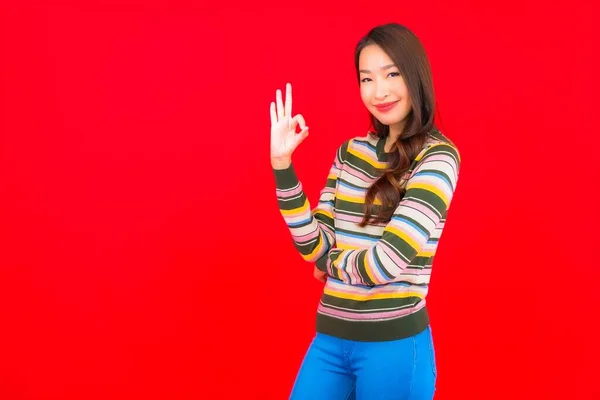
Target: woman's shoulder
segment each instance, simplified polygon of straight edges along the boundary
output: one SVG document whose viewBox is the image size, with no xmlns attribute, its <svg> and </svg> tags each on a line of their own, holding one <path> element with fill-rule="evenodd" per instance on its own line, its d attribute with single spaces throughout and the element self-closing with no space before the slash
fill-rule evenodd
<svg viewBox="0 0 600 400">
<path fill-rule="evenodd" d="M 374 133 L 370 132 L 370 131 L 361 136 L 356 136 L 348 138 L 339 146 L 338 151 L 340 151 L 342 155 L 345 155 L 349 150 L 354 149 L 362 149 L 363 151 L 366 149 L 371 149 L 372 151 L 376 151 L 377 145 L 379 139 Z"/>
<path fill-rule="evenodd" d="M 367 147 L 375 150 L 379 141 L 379 137 L 375 133 L 371 131 L 367 131 L 364 135 L 360 136 L 355 136 L 350 138 L 345 141 L 343 145 L 349 148 L 353 148 L 357 146 Z"/>
<path fill-rule="evenodd" d="M 438 129 L 434 128 L 428 135 L 426 145 L 430 145 L 445 144 L 454 147 L 456 147 L 455 143 L 447 136 Z"/>
<path fill-rule="evenodd" d="M 417 155 L 416 161 L 423 159 L 427 155 L 438 153 L 450 153 L 460 163 L 460 153 L 458 148 L 456 144 L 447 136 L 443 133 L 437 129 L 435 129 L 429 133 L 427 139 L 423 148 L 418 156 Z"/>
</svg>

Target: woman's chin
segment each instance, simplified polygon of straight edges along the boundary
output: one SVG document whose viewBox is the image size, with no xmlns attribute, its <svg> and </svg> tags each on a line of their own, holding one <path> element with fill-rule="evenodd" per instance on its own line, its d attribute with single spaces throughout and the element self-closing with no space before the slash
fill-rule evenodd
<svg viewBox="0 0 600 400">
<path fill-rule="evenodd" d="M 376 114 L 374 114 L 375 118 L 381 123 L 385 125 L 394 125 L 400 123 L 402 120 L 400 118 L 396 118 L 389 116 L 384 116 Z"/>
</svg>

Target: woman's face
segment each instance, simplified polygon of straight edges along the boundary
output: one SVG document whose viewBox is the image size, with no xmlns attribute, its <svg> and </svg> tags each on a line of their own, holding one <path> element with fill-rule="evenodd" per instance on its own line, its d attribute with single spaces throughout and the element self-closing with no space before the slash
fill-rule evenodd
<svg viewBox="0 0 600 400">
<path fill-rule="evenodd" d="M 361 98 L 365 106 L 382 124 L 391 126 L 403 124 L 412 107 L 407 87 L 399 69 L 382 49 L 377 45 L 368 45 L 361 52 L 359 56 L 360 88 Z"/>
</svg>

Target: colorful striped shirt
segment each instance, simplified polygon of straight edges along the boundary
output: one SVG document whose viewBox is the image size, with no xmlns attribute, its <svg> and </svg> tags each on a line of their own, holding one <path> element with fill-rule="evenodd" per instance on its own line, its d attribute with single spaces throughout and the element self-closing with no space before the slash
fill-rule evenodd
<svg viewBox="0 0 600 400">
<path fill-rule="evenodd" d="M 364 211 L 365 195 L 368 188 L 381 174 L 381 169 L 385 167 L 388 157 L 384 150 L 385 140 L 370 134 L 345 141 L 339 148 L 316 207 L 312 209 L 292 166 L 283 170 L 274 170 L 277 197 L 281 213 L 289 229 L 296 248 L 305 260 L 316 264 L 317 268 L 327 273 L 327 279 L 317 311 L 316 328 L 319 332 L 351 340 L 368 341 L 381 341 L 398 339 L 414 335 L 425 329 L 429 323 L 425 300 L 428 290 L 433 262 L 452 198 L 456 188 L 460 163 L 460 153 L 452 142 L 437 130 L 429 135 L 423 150 L 419 153 L 402 179 L 406 192 L 388 223 L 370 223 L 364 227 L 359 226 Z M 372 214 L 379 212 L 381 203 L 375 200 Z"/>
</svg>

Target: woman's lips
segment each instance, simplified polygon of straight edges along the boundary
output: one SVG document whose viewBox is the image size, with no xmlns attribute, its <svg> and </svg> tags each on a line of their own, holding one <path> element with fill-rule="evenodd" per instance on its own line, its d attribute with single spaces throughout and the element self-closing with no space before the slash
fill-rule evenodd
<svg viewBox="0 0 600 400">
<path fill-rule="evenodd" d="M 377 104 L 375 106 L 379 112 L 386 112 L 392 109 L 398 102 L 399 101 L 394 101 L 396 102 L 392 102 Z"/>
</svg>

